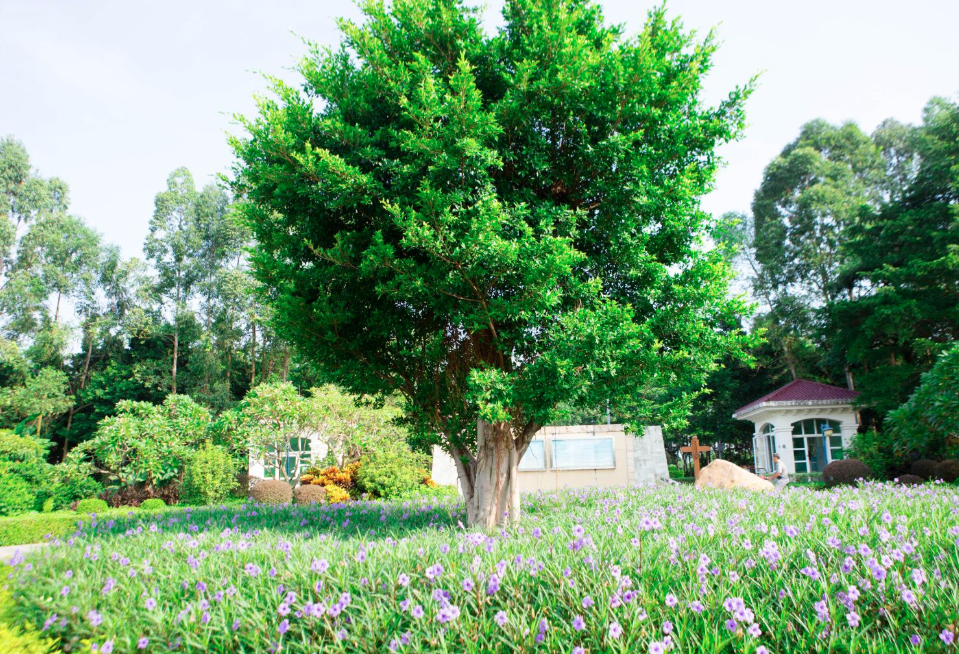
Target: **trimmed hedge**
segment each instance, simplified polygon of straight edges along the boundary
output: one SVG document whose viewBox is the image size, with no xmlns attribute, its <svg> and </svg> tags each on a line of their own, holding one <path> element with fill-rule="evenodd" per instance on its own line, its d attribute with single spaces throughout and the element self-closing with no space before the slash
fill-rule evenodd
<svg viewBox="0 0 959 654">
<path fill-rule="evenodd" d="M 911 467 L 911 473 L 925 480 L 929 480 L 935 478 L 937 463 L 936 461 L 929 459 L 921 459 L 914 462 Z"/>
<path fill-rule="evenodd" d="M 81 500 L 77 503 L 77 513 L 95 513 L 99 514 L 107 511 L 109 507 L 105 500 L 94 498 Z"/>
<path fill-rule="evenodd" d="M 168 507 L 165 501 L 159 498 L 148 498 L 141 503 L 139 508 L 142 510 L 156 510 Z"/>
<path fill-rule="evenodd" d="M 251 498 L 256 502 L 262 504 L 289 504 L 292 500 L 292 489 L 289 483 L 279 480 L 263 480 L 255 485 L 250 492 Z"/>
<path fill-rule="evenodd" d="M 866 464 L 857 459 L 841 459 L 829 463 L 823 470 L 822 475 L 826 488 L 830 488 L 839 485 L 855 485 L 859 479 L 868 479 L 872 477 L 872 471 Z"/>
<path fill-rule="evenodd" d="M 935 469 L 935 477 L 948 483 L 952 483 L 959 479 L 959 462 L 955 459 L 948 459 L 938 464 Z"/>
<path fill-rule="evenodd" d="M 87 516 L 82 516 L 70 511 L 39 514 L 29 514 L 20 516 L 0 518 L 0 546 L 19 545 L 45 542 L 48 536 L 55 538 L 62 538 L 76 531 L 78 521 L 87 520 Z"/>
<path fill-rule="evenodd" d="M 296 504 L 301 505 L 315 503 L 325 503 L 327 496 L 327 491 L 325 487 L 313 485 L 299 485 L 293 492 Z"/>
<path fill-rule="evenodd" d="M 909 485 L 914 486 L 921 485 L 925 482 L 922 478 L 916 475 L 909 474 L 905 474 L 898 477 L 898 483 L 901 485 Z"/>
</svg>

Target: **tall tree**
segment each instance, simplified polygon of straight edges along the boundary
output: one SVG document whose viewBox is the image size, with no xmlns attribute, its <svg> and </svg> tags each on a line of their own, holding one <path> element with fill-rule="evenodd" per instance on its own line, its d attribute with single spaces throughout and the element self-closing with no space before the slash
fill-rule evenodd
<svg viewBox="0 0 959 654">
<path fill-rule="evenodd" d="M 196 215 L 198 194 L 191 173 L 185 168 L 179 168 L 170 175 L 167 182 L 167 189 L 156 196 L 154 214 L 150 222 L 150 230 L 143 250 L 151 261 L 157 276 L 155 288 L 157 296 L 165 307 L 171 323 L 172 353 L 170 388 L 172 393 L 176 394 L 181 331 L 184 314 L 192 313 L 190 303 L 194 296 L 199 272 L 194 262 L 200 243 Z"/>
<path fill-rule="evenodd" d="M 727 298 L 728 264 L 705 244 L 709 220 L 699 208 L 698 198 L 710 188 L 717 164 L 715 148 L 738 134 L 748 87 L 735 89 L 715 108 L 703 104 L 700 86 L 716 48 L 712 35 L 698 41 L 660 8 L 650 13 L 642 34 L 629 38 L 605 23 L 599 6 L 583 0 L 508 0 L 503 25 L 493 36 L 484 31 L 478 10 L 455 0 L 402 0 L 391 4 L 363 1 L 364 24 L 342 21 L 343 43 L 339 49 L 314 48 L 300 64 L 302 90 L 275 81 L 275 99 L 261 99 L 259 117 L 243 121 L 249 136 L 232 141 L 238 158 L 234 189 L 258 244 L 251 258 L 258 281 L 275 291 L 273 325 L 337 381 L 356 394 L 402 393 L 413 429 L 436 436 L 457 461 L 470 523 L 490 528 L 519 517 L 517 466 L 531 439 L 561 404 L 633 406 L 636 417 L 655 414 L 655 402 L 644 390 L 701 379 L 723 353 L 739 351 L 745 336 L 713 329 L 745 310 L 741 300 Z"/>
<path fill-rule="evenodd" d="M 906 400 L 918 384 L 921 374 L 930 369 L 941 351 L 959 337 L 959 103 L 936 98 L 926 106 L 921 126 L 897 128 L 899 145 L 889 167 L 905 161 L 905 172 L 895 177 L 897 188 L 880 207 L 865 209 L 861 219 L 849 232 L 845 248 L 849 262 L 843 274 L 861 281 L 870 292 L 837 304 L 832 310 L 830 325 L 836 339 L 836 348 L 849 363 L 862 368 L 862 402 L 876 410 L 880 417 Z"/>
</svg>

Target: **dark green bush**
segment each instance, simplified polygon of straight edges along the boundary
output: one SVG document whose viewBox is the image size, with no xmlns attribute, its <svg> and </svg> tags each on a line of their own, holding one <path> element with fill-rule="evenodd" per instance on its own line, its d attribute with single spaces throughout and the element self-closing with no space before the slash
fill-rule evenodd
<svg viewBox="0 0 959 654">
<path fill-rule="evenodd" d="M 871 469 L 864 463 L 857 459 L 841 459 L 829 463 L 824 469 L 822 473 L 823 481 L 828 489 L 838 485 L 855 485 L 859 479 L 870 479 L 873 475 Z"/>
<path fill-rule="evenodd" d="M 668 467 L 668 471 L 670 479 L 677 480 L 684 476 L 683 470 L 678 466 L 671 463 Z"/>
<path fill-rule="evenodd" d="M 949 483 L 954 483 L 959 477 L 959 460 L 953 459 L 948 459 L 936 465 L 935 473 L 935 477 Z"/>
<path fill-rule="evenodd" d="M 77 505 L 77 513 L 95 513 L 100 514 L 104 512 L 109 508 L 107 502 L 101 499 L 93 498 L 85 499 L 79 501 Z"/>
<path fill-rule="evenodd" d="M 236 466 L 230 453 L 223 447 L 207 442 L 191 455 L 185 466 L 181 497 L 184 502 L 192 504 L 210 505 L 219 503 L 227 498 L 236 485 Z"/>
<path fill-rule="evenodd" d="M 266 504 L 289 504 L 292 500 L 292 488 L 287 482 L 279 480 L 263 480 L 256 484 L 250 491 L 250 495 L 255 503 Z"/>
<path fill-rule="evenodd" d="M 910 485 L 914 486 L 923 484 L 924 480 L 920 477 L 916 475 L 909 474 L 899 475 L 898 480 L 899 484 L 904 485 Z"/>
<path fill-rule="evenodd" d="M 142 510 L 156 510 L 161 509 L 166 507 L 167 505 L 165 501 L 159 498 L 148 498 L 141 503 L 139 508 Z"/>
<path fill-rule="evenodd" d="M 296 504 L 300 505 L 314 503 L 322 503 L 326 501 L 327 493 L 326 488 L 322 486 L 305 484 L 301 485 L 294 489 L 293 494 Z"/>
<path fill-rule="evenodd" d="M 362 493 L 366 493 L 375 498 L 393 499 L 421 485 L 428 472 L 430 461 L 428 456 L 412 451 L 405 441 L 384 442 L 380 443 L 377 449 L 364 456 L 356 478 L 357 489 Z"/>
<path fill-rule="evenodd" d="M 889 479 L 897 475 L 903 465 L 900 457 L 896 456 L 889 438 L 874 430 L 870 430 L 862 433 L 858 433 L 853 436 L 851 446 L 848 452 L 848 457 L 860 460 L 868 466 L 877 478 L 884 479 Z"/>
<path fill-rule="evenodd" d="M 929 480 L 935 478 L 936 468 L 939 462 L 929 459 L 921 459 L 914 462 L 911 467 L 911 474 L 921 477 L 924 480 Z"/>
</svg>

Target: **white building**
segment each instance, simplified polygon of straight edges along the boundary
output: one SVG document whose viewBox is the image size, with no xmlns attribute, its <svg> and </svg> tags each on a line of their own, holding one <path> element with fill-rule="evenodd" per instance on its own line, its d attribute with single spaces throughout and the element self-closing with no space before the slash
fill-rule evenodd
<svg viewBox="0 0 959 654">
<path fill-rule="evenodd" d="M 263 453 L 251 451 L 249 457 L 249 476 L 263 479 L 297 479 L 309 469 L 313 464 L 318 463 L 325 457 L 328 451 L 328 446 L 320 437 L 320 433 L 316 432 L 309 433 L 304 432 L 298 437 L 290 438 L 285 447 L 278 451 Z"/>
<path fill-rule="evenodd" d="M 733 414 L 734 418 L 754 422 L 753 450 L 756 473 L 772 471 L 772 453 L 778 453 L 787 471 L 791 474 L 821 472 L 830 461 L 843 458 L 858 428 L 856 411 L 852 405 L 860 392 L 801 379 L 792 382 L 740 408 Z M 832 435 L 824 437 L 823 426 L 832 429 Z"/>
<path fill-rule="evenodd" d="M 621 424 L 609 425 L 547 426 L 540 429 L 531 442 L 518 467 L 518 483 L 520 492 L 552 491 L 564 488 L 605 487 L 646 484 L 669 479 L 667 462 L 661 427 L 647 426 L 642 435 L 628 435 Z M 459 486 L 458 472 L 454 459 L 438 446 L 434 446 L 431 477 L 438 484 Z"/>
</svg>

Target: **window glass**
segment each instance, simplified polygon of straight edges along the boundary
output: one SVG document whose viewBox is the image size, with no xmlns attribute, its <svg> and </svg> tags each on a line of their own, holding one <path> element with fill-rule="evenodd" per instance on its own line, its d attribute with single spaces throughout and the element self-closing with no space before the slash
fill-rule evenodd
<svg viewBox="0 0 959 654">
<path fill-rule="evenodd" d="M 608 438 L 600 439 L 552 439 L 552 468 L 557 469 L 582 469 L 615 468 L 615 460 L 613 444 L 613 439 Z"/>
<path fill-rule="evenodd" d="M 807 465 L 805 462 L 801 462 L 797 461 L 795 465 L 796 473 L 806 473 L 807 471 Z"/>
<path fill-rule="evenodd" d="M 806 449 L 794 449 L 794 461 L 805 461 L 807 458 Z"/>
<path fill-rule="evenodd" d="M 532 440 L 519 464 L 519 471 L 533 471 L 546 470 L 545 441 L 539 440 Z"/>
<path fill-rule="evenodd" d="M 793 447 L 798 449 L 806 447 L 805 446 L 804 439 L 802 438 L 795 438 L 794 436 L 793 441 Z"/>
<path fill-rule="evenodd" d="M 793 423 L 793 435 L 802 435 L 803 431 L 802 430 L 802 423 L 803 422 L 800 421 Z"/>
</svg>

